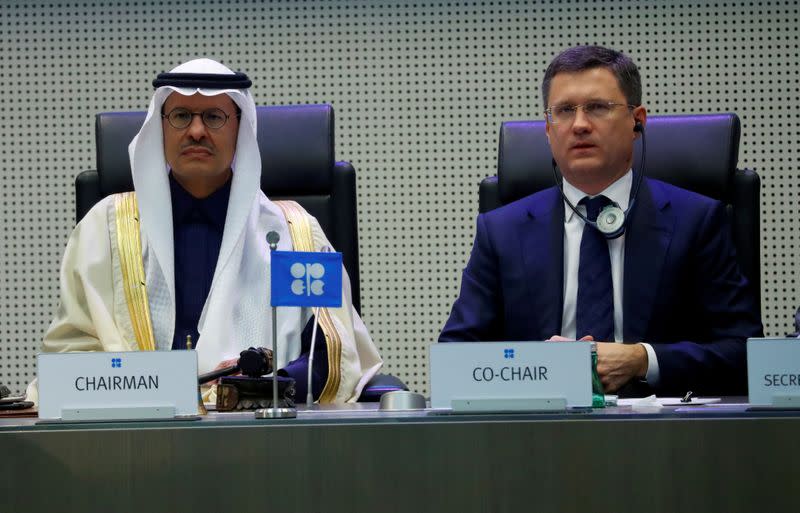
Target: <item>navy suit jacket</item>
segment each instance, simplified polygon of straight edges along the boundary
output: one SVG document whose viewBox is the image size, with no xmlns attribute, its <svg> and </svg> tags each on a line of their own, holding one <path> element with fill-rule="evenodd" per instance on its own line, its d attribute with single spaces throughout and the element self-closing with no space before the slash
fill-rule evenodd
<svg viewBox="0 0 800 513">
<path fill-rule="evenodd" d="M 653 179 L 644 179 L 626 231 L 623 279 L 623 331 L 625 343 L 649 342 L 657 355 L 660 377 L 657 387 L 640 389 L 632 393 L 682 394 L 691 389 L 695 394 L 742 394 L 746 392 L 746 338 L 764 335 L 754 296 L 737 263 L 725 207 L 720 202 Z M 556 186 L 478 216 L 477 230 L 471 256 L 463 274 L 460 292 L 439 341 L 538 341 L 560 334 L 563 308 L 564 236 L 564 203 Z"/>
</svg>

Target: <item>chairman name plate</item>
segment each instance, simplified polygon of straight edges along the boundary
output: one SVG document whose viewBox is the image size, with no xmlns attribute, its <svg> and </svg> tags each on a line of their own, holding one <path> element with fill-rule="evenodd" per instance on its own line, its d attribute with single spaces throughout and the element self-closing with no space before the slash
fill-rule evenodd
<svg viewBox="0 0 800 513">
<path fill-rule="evenodd" d="M 747 340 L 747 362 L 749 401 L 752 405 L 768 405 L 786 407 L 800 408 L 800 341 L 796 338 L 752 338 Z"/>
<path fill-rule="evenodd" d="M 499 404 L 565 404 L 569 407 L 583 407 L 592 405 L 591 372 L 591 345 L 586 342 L 449 342 L 430 345 L 430 356 L 431 407 L 441 409 L 452 408 L 456 405 L 473 404 L 487 404 L 493 401 Z"/>
<path fill-rule="evenodd" d="M 37 359 L 39 387 L 39 415 L 40 419 L 93 420 L 171 418 L 177 416 L 198 415 L 197 358 L 195 351 L 172 351 L 49 353 L 39 354 Z"/>
</svg>

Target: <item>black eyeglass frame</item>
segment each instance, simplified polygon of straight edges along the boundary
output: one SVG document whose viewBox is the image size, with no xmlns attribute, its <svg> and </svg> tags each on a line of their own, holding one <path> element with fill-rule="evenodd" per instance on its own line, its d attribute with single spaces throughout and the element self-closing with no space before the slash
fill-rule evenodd
<svg viewBox="0 0 800 513">
<path fill-rule="evenodd" d="M 208 129 L 217 130 L 223 128 L 231 117 L 234 116 L 238 119 L 242 116 L 238 110 L 235 114 L 228 114 L 220 108 L 213 108 L 198 112 L 191 111 L 188 109 L 181 107 L 176 107 L 166 114 L 161 114 L 162 119 L 167 119 L 170 126 L 178 130 L 182 130 L 188 128 L 191 124 L 195 116 L 200 116 L 203 123 Z M 175 112 L 191 114 L 191 117 L 187 123 L 181 126 L 176 125 L 172 117 Z M 211 114 L 223 116 L 224 120 L 219 126 L 215 126 L 209 123 L 207 116 L 213 115 Z"/>
</svg>

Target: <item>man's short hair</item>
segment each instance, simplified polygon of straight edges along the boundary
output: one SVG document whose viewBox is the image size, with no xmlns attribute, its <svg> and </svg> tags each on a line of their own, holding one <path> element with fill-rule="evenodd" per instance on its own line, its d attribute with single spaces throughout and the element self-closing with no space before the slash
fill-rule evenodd
<svg viewBox="0 0 800 513">
<path fill-rule="evenodd" d="M 636 106 L 641 105 L 642 88 L 640 75 L 637 67 L 629 57 L 620 52 L 600 46 L 580 46 L 566 49 L 553 59 L 546 70 L 542 84 L 542 96 L 545 110 L 548 106 L 551 81 L 558 73 L 565 72 L 569 73 L 580 72 L 600 67 L 608 69 L 614 74 L 628 104 Z"/>
</svg>

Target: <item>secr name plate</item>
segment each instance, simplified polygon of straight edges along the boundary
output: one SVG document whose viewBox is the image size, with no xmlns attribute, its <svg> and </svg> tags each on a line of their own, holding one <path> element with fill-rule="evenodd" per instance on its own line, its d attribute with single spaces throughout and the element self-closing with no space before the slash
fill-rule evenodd
<svg viewBox="0 0 800 513">
<path fill-rule="evenodd" d="M 752 338 L 747 340 L 747 360 L 749 403 L 756 405 L 785 405 L 800 400 L 800 340 L 793 338 Z"/>
<path fill-rule="evenodd" d="M 591 380 L 591 345 L 586 342 L 449 342 L 430 345 L 431 407 L 436 408 L 451 408 L 453 400 L 504 399 L 565 399 L 568 407 L 592 406 Z"/>
<path fill-rule="evenodd" d="M 197 360 L 196 351 L 178 351 L 106 352 L 64 353 L 42 353 L 37 356 L 39 387 L 39 418 L 44 419 L 62 419 L 81 420 L 120 418 L 128 419 L 151 418 L 155 412 L 169 412 L 169 416 L 180 415 L 194 415 L 198 414 Z"/>
</svg>

